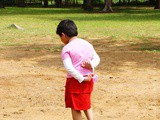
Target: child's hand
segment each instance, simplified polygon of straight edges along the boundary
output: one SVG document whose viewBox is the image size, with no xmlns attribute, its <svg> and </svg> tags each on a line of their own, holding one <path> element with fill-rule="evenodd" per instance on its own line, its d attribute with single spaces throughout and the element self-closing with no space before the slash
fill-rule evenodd
<svg viewBox="0 0 160 120">
<path fill-rule="evenodd" d="M 84 68 L 91 69 L 92 71 L 92 67 L 90 62 L 85 60 L 85 61 L 82 62 L 81 66 Z"/>
<path fill-rule="evenodd" d="M 93 75 L 91 74 L 89 74 L 89 75 L 85 77 L 84 81 L 88 82 L 91 81 Z"/>
</svg>

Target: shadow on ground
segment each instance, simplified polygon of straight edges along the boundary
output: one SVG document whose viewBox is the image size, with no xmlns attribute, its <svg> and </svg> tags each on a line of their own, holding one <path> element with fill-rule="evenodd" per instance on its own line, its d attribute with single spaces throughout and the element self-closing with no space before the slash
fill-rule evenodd
<svg viewBox="0 0 160 120">
<path fill-rule="evenodd" d="M 156 68 L 160 69 L 160 52 L 156 52 L 160 50 L 160 46 L 157 42 L 147 43 L 142 43 L 131 45 L 133 44 L 121 44 L 116 42 L 114 43 L 110 41 L 101 41 L 98 43 L 93 41 L 92 44 L 93 44 L 101 59 L 101 63 L 98 69 L 104 71 L 117 71 L 118 69 L 119 68 L 124 66 L 128 63 L 133 63 L 134 67 L 141 68 L 152 68 L 152 69 Z M 28 60 L 35 61 L 37 66 L 46 67 L 50 67 L 54 66 L 58 68 L 63 68 L 63 66 L 61 58 L 61 51 L 62 45 L 57 45 L 50 44 L 46 45 L 36 45 L 20 46 L 16 47 L 16 46 L 1 48 L 0 53 L 2 53 L 2 55 L 0 59 L 6 60 L 10 60 L 19 61 Z M 149 49 L 142 50 L 143 46 L 147 46 L 148 44 L 149 48 Z M 56 50 L 54 49 L 52 48 L 56 48 Z M 154 49 L 154 51 L 151 50 Z"/>
</svg>

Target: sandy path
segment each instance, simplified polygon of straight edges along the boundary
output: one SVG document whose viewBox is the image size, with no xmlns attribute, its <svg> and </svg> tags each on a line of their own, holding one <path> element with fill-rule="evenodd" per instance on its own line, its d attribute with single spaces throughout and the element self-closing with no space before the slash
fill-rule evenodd
<svg viewBox="0 0 160 120">
<path fill-rule="evenodd" d="M 36 50 L 30 50 L 28 46 L 26 47 L 4 47 L 0 49 L 0 67 L 1 65 L 0 74 L 0 120 L 71 120 L 70 110 L 64 108 L 64 97 L 65 71 L 62 64 L 60 57 L 60 52 L 53 52 L 46 50 L 34 51 Z M 99 81 L 95 83 L 94 91 L 92 98 L 92 105 L 94 112 L 94 116 L 95 120 L 156 120 L 160 119 L 160 53 L 147 52 L 133 51 L 125 51 L 113 50 L 109 51 L 101 50 L 97 47 L 99 53 L 101 58 L 101 64 L 96 72 L 99 76 Z"/>
</svg>

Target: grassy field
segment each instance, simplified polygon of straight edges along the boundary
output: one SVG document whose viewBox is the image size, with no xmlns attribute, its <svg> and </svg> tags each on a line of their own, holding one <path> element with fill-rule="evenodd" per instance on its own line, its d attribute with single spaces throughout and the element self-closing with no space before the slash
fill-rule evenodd
<svg viewBox="0 0 160 120">
<path fill-rule="evenodd" d="M 108 38 L 114 41 L 132 41 L 154 39 L 160 39 L 160 22 L 159 20 L 160 16 L 160 11 L 152 8 L 147 7 L 141 7 L 135 8 L 137 7 L 127 8 L 113 8 L 115 9 L 114 13 L 99 13 L 99 9 L 96 9 L 92 12 L 87 12 L 79 8 L 65 8 L 61 9 L 55 8 L 22 8 L 8 7 L 5 9 L 0 9 L 0 19 L 1 23 L 0 28 L 0 46 L 20 45 L 29 44 L 46 44 L 51 43 L 59 39 L 55 32 L 57 24 L 63 19 L 71 19 L 75 21 L 79 29 L 79 37 L 90 39 L 103 39 Z M 13 23 L 18 25 L 24 28 L 26 30 L 19 30 L 8 28 Z"/>
</svg>

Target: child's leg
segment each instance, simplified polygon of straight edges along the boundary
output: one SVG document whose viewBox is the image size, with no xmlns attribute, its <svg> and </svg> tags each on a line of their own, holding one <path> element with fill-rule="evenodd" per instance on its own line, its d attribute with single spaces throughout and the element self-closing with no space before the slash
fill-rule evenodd
<svg viewBox="0 0 160 120">
<path fill-rule="evenodd" d="M 78 110 L 71 109 L 72 113 L 72 116 L 73 120 L 82 120 L 82 117 L 81 112 L 82 111 Z"/>
<path fill-rule="evenodd" d="M 89 109 L 84 111 L 85 114 L 88 120 L 93 120 L 93 113 L 91 108 Z"/>
</svg>

